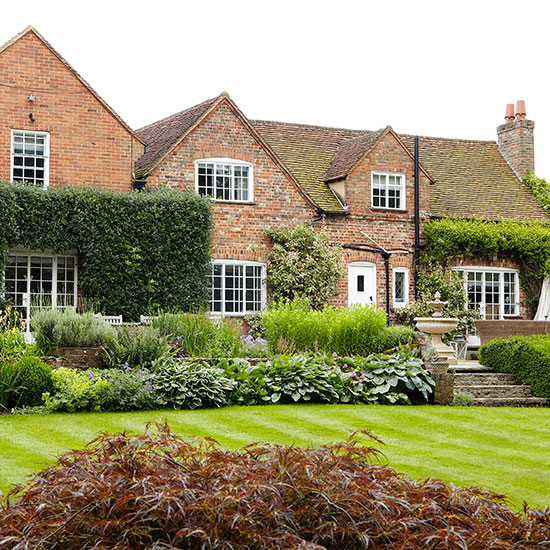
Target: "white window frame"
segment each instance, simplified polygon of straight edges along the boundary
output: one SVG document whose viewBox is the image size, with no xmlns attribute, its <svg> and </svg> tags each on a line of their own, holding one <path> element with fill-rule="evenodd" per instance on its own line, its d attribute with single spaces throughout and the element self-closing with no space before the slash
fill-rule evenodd
<svg viewBox="0 0 550 550">
<path fill-rule="evenodd" d="M 211 262 L 212 266 L 211 285 L 211 296 L 210 301 L 211 315 L 217 317 L 242 317 L 249 314 L 253 314 L 262 311 L 266 308 L 267 298 L 266 273 L 266 264 L 261 262 L 224 259 L 216 259 Z M 246 294 L 246 267 L 261 267 L 261 301 L 259 310 L 246 310 L 246 296 L 244 293 L 242 302 L 243 306 L 242 311 L 238 312 L 226 311 L 225 289 L 225 266 L 229 265 L 234 266 L 243 266 L 242 285 L 241 287 Z M 222 303 L 221 311 L 212 311 L 212 305 L 214 300 L 213 273 L 213 268 L 217 265 L 223 265 L 223 271 L 221 276 L 222 282 L 221 292 L 222 296 L 221 305 Z"/>
<path fill-rule="evenodd" d="M 483 300 L 480 304 L 479 309 L 482 319 L 486 319 L 486 304 L 484 300 L 485 294 L 485 279 L 487 273 L 500 273 L 499 284 L 499 319 L 512 318 L 520 316 L 520 296 L 519 275 L 518 270 L 507 268 L 501 268 L 485 266 L 457 266 L 452 268 L 453 271 L 462 272 L 464 281 L 464 287 L 467 293 L 468 287 L 468 281 L 467 276 L 468 272 L 482 273 L 482 296 Z M 513 276 L 513 280 L 515 292 L 513 307 L 514 312 L 505 314 L 504 274 L 508 274 Z M 469 301 L 465 307 L 469 308 Z"/>
<path fill-rule="evenodd" d="M 409 302 L 409 269 L 404 267 L 397 267 L 393 269 L 393 276 L 392 280 L 393 284 L 393 304 L 394 308 L 398 308 L 406 306 Z M 403 301 L 397 301 L 396 290 L 396 275 L 400 273 L 404 274 L 404 289 L 403 287 L 404 294 Z"/>
<path fill-rule="evenodd" d="M 32 134 L 36 136 L 45 136 L 44 145 L 44 156 L 39 158 L 44 158 L 44 178 L 43 188 L 47 188 L 49 185 L 49 170 L 50 148 L 50 134 L 47 132 L 42 132 L 18 129 L 11 129 L 11 138 L 10 173 L 10 181 L 14 183 L 14 169 L 16 168 L 14 164 L 14 157 L 19 156 L 23 156 L 25 159 L 25 153 L 21 154 L 16 154 L 14 151 L 14 145 L 15 143 L 14 138 L 16 134 Z M 33 158 L 37 158 L 35 155 Z"/>
<path fill-rule="evenodd" d="M 30 286 L 32 281 L 30 277 L 31 264 L 30 257 L 52 258 L 52 279 L 51 306 L 57 308 L 72 307 L 76 307 L 78 296 L 78 253 L 74 249 L 56 254 L 45 252 L 39 252 L 17 249 L 11 249 L 8 253 L 9 256 L 21 256 L 27 258 L 27 274 L 26 278 L 27 284 L 27 289 L 24 295 L 24 301 L 23 306 L 27 321 L 30 319 L 31 307 L 33 307 L 31 300 L 32 295 L 30 290 Z M 57 304 L 58 291 L 57 293 L 58 275 L 58 257 L 71 257 L 74 261 L 74 275 L 73 282 L 74 286 L 72 295 L 73 301 L 73 306 L 65 306 Z M 5 271 L 3 277 L 5 283 Z M 4 293 L 4 297 L 8 295 L 8 293 Z M 20 294 L 16 289 L 16 294 Z M 19 308 L 22 306 L 15 306 Z"/>
<path fill-rule="evenodd" d="M 216 171 L 216 166 L 220 165 L 231 166 L 231 184 L 230 191 L 231 195 L 230 199 L 218 199 L 209 195 L 204 196 L 210 196 L 211 200 L 218 202 L 240 203 L 247 204 L 254 202 L 254 176 L 252 163 L 232 158 L 207 158 L 203 159 L 198 159 L 194 161 L 195 167 L 195 190 L 198 195 L 199 193 L 199 165 L 204 164 L 214 164 L 214 194 L 216 189 L 215 185 Z M 234 170 L 236 166 L 239 166 L 248 168 L 248 199 L 245 200 L 235 199 L 235 181 Z"/>
<path fill-rule="evenodd" d="M 406 181 L 404 173 L 384 172 L 375 172 L 371 172 L 371 207 L 377 210 L 406 211 Z M 389 197 L 388 193 L 389 185 L 389 177 L 391 176 L 400 178 L 399 192 L 400 206 L 398 207 L 392 207 L 388 206 L 389 202 Z M 375 186 L 374 181 L 375 177 L 385 177 L 385 194 L 386 206 L 374 206 L 374 192 Z M 379 185 L 376 189 L 380 189 Z"/>
</svg>

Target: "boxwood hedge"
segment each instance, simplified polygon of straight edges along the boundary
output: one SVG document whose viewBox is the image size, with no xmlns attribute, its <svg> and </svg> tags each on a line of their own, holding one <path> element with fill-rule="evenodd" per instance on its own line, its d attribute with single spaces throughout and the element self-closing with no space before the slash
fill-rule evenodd
<svg viewBox="0 0 550 550">
<path fill-rule="evenodd" d="M 531 385 L 534 396 L 550 399 L 550 336 L 540 335 L 532 336 L 515 336 L 505 339 L 497 339 L 481 346 L 479 359 L 482 364 L 489 366 L 500 372 L 512 373 L 519 383 Z"/>
<path fill-rule="evenodd" d="M 60 187 L 44 190 L 25 185 L 0 184 L 0 273 L 4 272 L 7 253 L 10 247 L 23 246 L 32 250 L 51 250 L 54 254 L 71 249 L 78 249 L 80 287 L 84 296 L 98 306 L 104 314 L 122 314 L 126 320 L 134 320 L 152 307 L 187 309 L 203 306 L 207 300 L 212 220 L 209 200 L 195 194 L 169 190 L 121 193 L 93 188 Z"/>
</svg>

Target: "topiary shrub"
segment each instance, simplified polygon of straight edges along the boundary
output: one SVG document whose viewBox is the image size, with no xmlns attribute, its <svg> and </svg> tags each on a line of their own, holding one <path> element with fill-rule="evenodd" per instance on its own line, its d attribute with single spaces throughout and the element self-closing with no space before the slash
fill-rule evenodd
<svg viewBox="0 0 550 550">
<path fill-rule="evenodd" d="M 496 339 L 481 346 L 479 359 L 480 363 L 493 368 L 498 371 L 513 374 L 519 383 L 530 385 L 535 396 L 550 399 L 550 335 L 534 335 L 532 336 L 515 336 L 505 339 Z"/>
<path fill-rule="evenodd" d="M 156 430 L 149 428 L 144 435 L 102 434 L 84 449 L 67 453 L 25 485 L 15 488 L 0 506 L 0 547 L 21 550 L 30 548 L 76 550 L 92 548 L 135 549 L 199 549 L 270 550 L 295 549 L 311 550 L 406 549 L 414 550 L 459 549 L 470 550 L 546 548 L 550 538 L 550 510 L 534 510 L 523 515 L 506 508 L 505 497 L 479 488 L 458 488 L 435 479 L 415 481 L 389 467 L 372 464 L 380 453 L 376 448 L 360 445 L 357 440 L 306 449 L 290 446 L 255 444 L 236 451 L 227 451 L 211 440 L 187 441 L 170 432 L 166 425 L 158 425 Z"/>
<path fill-rule="evenodd" d="M 21 358 L 14 364 L 14 368 L 18 375 L 18 393 L 17 406 L 26 406 L 30 407 L 37 406 L 42 404 L 42 394 L 53 391 L 53 386 L 52 369 L 39 358 L 30 354 Z"/>
<path fill-rule="evenodd" d="M 273 246 L 268 259 L 267 279 L 273 301 L 285 300 L 290 301 L 297 297 L 306 298 L 311 307 L 315 309 L 320 309 L 327 304 L 329 298 L 336 293 L 337 282 L 344 273 L 341 263 L 341 247 L 331 246 L 327 234 L 315 231 L 312 227 L 300 225 L 292 228 L 286 228 L 279 230 L 270 230 L 266 232 Z"/>
</svg>

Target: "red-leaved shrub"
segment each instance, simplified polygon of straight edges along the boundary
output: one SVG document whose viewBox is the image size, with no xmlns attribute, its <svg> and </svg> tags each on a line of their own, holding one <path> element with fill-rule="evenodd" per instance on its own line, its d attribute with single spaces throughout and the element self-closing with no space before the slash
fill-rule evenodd
<svg viewBox="0 0 550 550">
<path fill-rule="evenodd" d="M 62 455 L 56 464 L 36 476 L 27 486 L 14 489 L 0 507 L 0 548 L 19 549 L 251 549 L 363 549 L 522 549 L 547 548 L 550 543 L 550 511 L 532 510 L 520 515 L 504 506 L 504 497 L 476 488 L 453 488 L 437 480 L 413 482 L 389 467 L 371 464 L 379 451 L 361 446 L 356 440 L 311 449 L 255 444 L 234 452 L 224 450 L 211 440 L 188 442 L 171 433 L 164 423 L 142 435 L 101 435 L 85 449 Z"/>
</svg>

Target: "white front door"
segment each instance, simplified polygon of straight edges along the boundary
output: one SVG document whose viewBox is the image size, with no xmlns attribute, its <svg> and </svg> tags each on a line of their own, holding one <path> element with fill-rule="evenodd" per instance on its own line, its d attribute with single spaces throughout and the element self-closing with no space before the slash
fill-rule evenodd
<svg viewBox="0 0 550 550">
<path fill-rule="evenodd" d="M 376 305 L 376 265 L 368 262 L 354 262 L 348 264 L 348 306 L 356 304 L 365 305 Z"/>
</svg>

